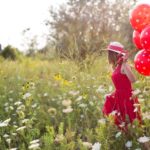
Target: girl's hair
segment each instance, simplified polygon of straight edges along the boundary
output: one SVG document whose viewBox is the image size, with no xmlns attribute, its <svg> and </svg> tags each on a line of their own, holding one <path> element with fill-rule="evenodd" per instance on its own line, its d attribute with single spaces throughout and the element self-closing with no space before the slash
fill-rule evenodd
<svg viewBox="0 0 150 150">
<path fill-rule="evenodd" d="M 114 66 L 118 65 L 116 64 L 121 64 L 122 63 L 122 59 L 121 59 L 123 55 L 121 54 L 119 54 L 116 52 L 108 50 L 108 59 L 109 63 L 113 65 Z"/>
</svg>

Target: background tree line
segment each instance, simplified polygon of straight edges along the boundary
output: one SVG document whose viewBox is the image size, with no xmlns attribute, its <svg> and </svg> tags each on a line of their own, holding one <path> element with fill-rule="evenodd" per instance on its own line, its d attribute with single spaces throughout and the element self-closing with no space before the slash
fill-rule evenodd
<svg viewBox="0 0 150 150">
<path fill-rule="evenodd" d="M 133 30 L 129 22 L 129 11 L 135 4 L 137 0 L 68 0 L 67 2 L 59 7 L 59 9 L 50 8 L 49 13 L 49 19 L 48 17 L 45 24 L 49 29 L 49 33 L 46 38 L 47 38 L 47 43 L 45 47 L 37 52 L 37 40 L 36 42 L 37 37 L 30 38 L 25 36 L 30 30 L 30 28 L 23 30 L 24 42 L 28 48 L 27 53 L 26 51 L 27 56 L 34 56 L 40 53 L 41 54 L 46 56 L 49 57 L 52 55 L 58 56 L 62 58 L 68 58 L 77 62 L 82 62 L 86 60 L 90 57 L 88 64 L 89 63 L 93 63 L 91 59 L 95 60 L 95 57 L 99 56 L 107 46 L 110 41 L 118 41 L 124 44 L 126 49 L 130 50 L 135 49 L 132 40 L 132 36 Z M 8 46 L 6 49 L 8 54 L 8 49 L 12 49 Z"/>
</svg>

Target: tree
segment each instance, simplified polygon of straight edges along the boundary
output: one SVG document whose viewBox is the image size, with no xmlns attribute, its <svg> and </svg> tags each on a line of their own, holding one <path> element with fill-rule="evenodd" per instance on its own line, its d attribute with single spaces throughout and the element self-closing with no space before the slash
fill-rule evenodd
<svg viewBox="0 0 150 150">
<path fill-rule="evenodd" d="M 23 30 L 22 33 L 23 38 L 23 42 L 22 46 L 25 48 L 27 56 L 34 56 L 38 49 L 37 35 L 32 35 L 31 31 L 30 33 L 30 28 L 27 28 Z"/>
<path fill-rule="evenodd" d="M 108 43 L 112 40 L 118 40 L 126 44 L 130 42 L 132 43 L 131 39 L 132 35 L 132 29 L 129 23 L 129 18 L 128 14 L 129 10 L 134 3 L 134 0 L 115 0 L 112 2 L 109 0 L 69 0 L 67 4 L 60 7 L 57 11 L 53 9 L 50 10 L 50 14 L 51 18 L 45 24 L 50 27 L 50 34 L 56 46 L 56 52 L 62 57 L 69 58 L 80 62 L 84 60 L 89 56 L 96 53 L 96 54 L 101 53 L 103 48 L 105 48 Z M 127 44 L 130 48 L 132 45 Z"/>
<path fill-rule="evenodd" d="M 21 54 L 21 51 L 20 53 L 18 49 L 13 47 L 9 45 L 7 46 L 1 51 L 1 55 L 6 59 L 14 60 L 18 59 Z"/>
</svg>

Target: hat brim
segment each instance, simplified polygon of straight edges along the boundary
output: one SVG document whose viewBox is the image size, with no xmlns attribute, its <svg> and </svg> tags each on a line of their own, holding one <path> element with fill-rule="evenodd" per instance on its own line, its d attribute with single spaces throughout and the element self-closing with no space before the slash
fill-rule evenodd
<svg viewBox="0 0 150 150">
<path fill-rule="evenodd" d="M 125 52 L 123 52 L 112 49 L 107 49 L 110 51 L 116 52 L 116 53 L 124 55 L 127 53 Z"/>
</svg>

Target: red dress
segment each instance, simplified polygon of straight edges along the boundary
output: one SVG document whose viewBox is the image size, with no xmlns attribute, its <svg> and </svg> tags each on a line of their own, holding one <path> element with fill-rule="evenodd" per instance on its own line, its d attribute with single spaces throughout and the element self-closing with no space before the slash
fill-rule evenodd
<svg viewBox="0 0 150 150">
<path fill-rule="evenodd" d="M 109 116 L 107 115 L 112 114 L 114 117 L 115 124 L 120 127 L 126 126 L 128 123 L 132 123 L 134 119 L 138 119 L 141 122 L 140 108 L 139 103 L 137 98 L 132 99 L 131 97 L 132 95 L 132 88 L 131 83 L 127 76 L 126 75 L 121 73 L 121 64 L 119 64 L 115 69 L 112 75 L 112 80 L 115 87 L 115 91 L 112 93 L 106 96 L 105 102 L 103 108 L 103 114 Z"/>
</svg>

